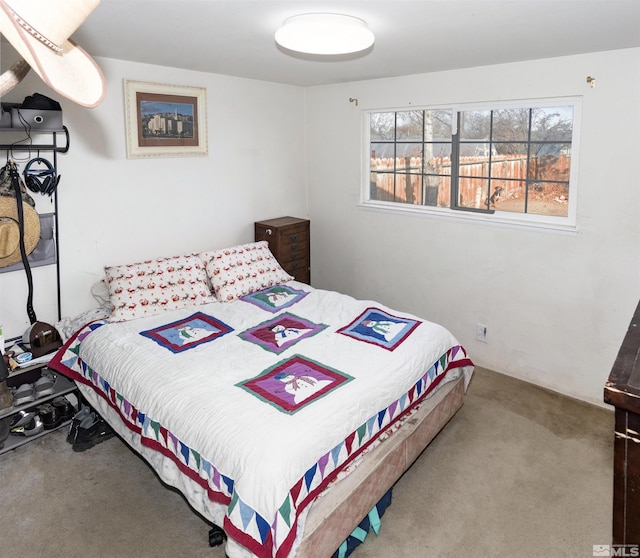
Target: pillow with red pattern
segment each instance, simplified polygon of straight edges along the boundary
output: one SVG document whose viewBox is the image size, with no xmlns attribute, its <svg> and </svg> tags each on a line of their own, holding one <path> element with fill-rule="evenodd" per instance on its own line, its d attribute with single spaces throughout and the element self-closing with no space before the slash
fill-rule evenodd
<svg viewBox="0 0 640 558">
<path fill-rule="evenodd" d="M 163 312 L 191 306 L 197 306 L 215 301 L 207 282 L 207 277 L 203 262 L 197 254 L 155 259 L 137 263 L 105 267 L 105 276 L 112 308 L 109 321 L 114 322 L 124 321 L 158 314 Z"/>
<path fill-rule="evenodd" d="M 219 250 L 202 253 L 200 255 L 216 297 L 220 301 L 230 301 L 263 289 L 295 279 L 283 269 L 270 251 L 267 241 L 259 241 Z"/>
</svg>

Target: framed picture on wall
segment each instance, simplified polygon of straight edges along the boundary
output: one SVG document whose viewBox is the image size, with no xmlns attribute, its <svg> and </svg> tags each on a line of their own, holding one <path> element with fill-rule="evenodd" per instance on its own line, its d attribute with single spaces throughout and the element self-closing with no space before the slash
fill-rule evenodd
<svg viewBox="0 0 640 558">
<path fill-rule="evenodd" d="M 208 155 L 206 103 L 206 88 L 135 81 L 124 79 L 127 158 L 168 157 L 203 156 Z"/>
</svg>

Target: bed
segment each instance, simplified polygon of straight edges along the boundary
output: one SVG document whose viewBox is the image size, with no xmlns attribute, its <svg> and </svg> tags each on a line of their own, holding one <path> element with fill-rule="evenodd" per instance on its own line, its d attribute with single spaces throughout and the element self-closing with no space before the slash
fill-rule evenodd
<svg viewBox="0 0 640 558">
<path fill-rule="evenodd" d="M 78 328 L 52 360 L 49 366 L 76 381 L 84 397 L 134 450 L 144 457 L 164 482 L 179 489 L 193 508 L 226 532 L 228 558 L 263 557 L 329 557 L 461 406 L 474 366 L 454 336 L 441 326 L 408 313 L 395 311 L 374 301 L 364 301 L 296 282 L 278 266 L 264 241 L 205 253 L 109 267 L 105 270 L 110 306 L 109 315 Z"/>
</svg>

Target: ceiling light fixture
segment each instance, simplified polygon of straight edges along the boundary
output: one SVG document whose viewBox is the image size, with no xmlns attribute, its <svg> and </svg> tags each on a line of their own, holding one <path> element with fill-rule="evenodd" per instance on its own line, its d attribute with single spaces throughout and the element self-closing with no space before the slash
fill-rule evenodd
<svg viewBox="0 0 640 558">
<path fill-rule="evenodd" d="M 356 17 L 340 14 L 318 13 L 293 16 L 285 20 L 283 24 L 275 33 L 275 41 L 284 48 L 294 51 L 311 54 L 330 55 L 347 54 L 361 51 L 370 47 L 374 42 L 375 38 L 365 21 Z"/>
</svg>

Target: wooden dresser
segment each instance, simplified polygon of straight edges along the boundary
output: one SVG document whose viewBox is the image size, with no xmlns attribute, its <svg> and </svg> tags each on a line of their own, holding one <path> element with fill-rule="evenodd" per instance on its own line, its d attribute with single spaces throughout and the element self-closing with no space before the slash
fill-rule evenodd
<svg viewBox="0 0 640 558">
<path fill-rule="evenodd" d="M 310 284 L 310 220 L 302 219 L 289 216 L 255 222 L 255 241 L 266 240 L 269 244 L 269 248 L 283 268 L 298 281 Z"/>
<path fill-rule="evenodd" d="M 613 511 L 613 545 L 640 545 L 640 304 L 638 304 L 604 389 L 604 401 L 615 406 L 614 476 Z"/>
</svg>

